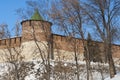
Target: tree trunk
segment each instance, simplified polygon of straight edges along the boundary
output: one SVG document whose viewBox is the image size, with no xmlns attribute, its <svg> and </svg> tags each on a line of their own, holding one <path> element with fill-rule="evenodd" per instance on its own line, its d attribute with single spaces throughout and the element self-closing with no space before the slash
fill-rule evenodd
<svg viewBox="0 0 120 80">
<path fill-rule="evenodd" d="M 79 73 L 78 66 L 78 62 L 76 52 L 75 53 L 75 58 L 77 71 L 76 74 L 77 72 L 77 80 L 79 80 Z"/>
<path fill-rule="evenodd" d="M 113 78 L 116 74 L 116 72 L 114 62 L 112 57 L 111 48 L 111 44 L 108 44 L 108 54 L 107 52 L 108 58 L 109 68 L 110 74 L 110 78 Z"/>
<path fill-rule="evenodd" d="M 85 58 L 86 63 L 87 75 L 87 80 L 91 79 L 90 78 L 90 74 L 89 76 L 90 72 L 90 59 L 89 61 L 90 57 L 89 59 L 89 53 L 87 47 L 84 47 L 85 53 L 83 53 L 87 56 L 85 56 L 86 60 Z"/>
</svg>

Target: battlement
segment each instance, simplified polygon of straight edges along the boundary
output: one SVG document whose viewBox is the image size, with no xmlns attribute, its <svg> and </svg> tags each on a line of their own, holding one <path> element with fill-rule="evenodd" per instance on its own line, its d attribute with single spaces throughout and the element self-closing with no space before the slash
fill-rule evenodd
<svg viewBox="0 0 120 80">
<path fill-rule="evenodd" d="M 74 47 L 76 46 L 78 48 L 78 52 L 82 53 L 83 51 L 83 47 L 82 40 L 80 39 L 68 36 L 65 36 L 53 34 L 53 45 L 54 49 L 59 49 L 69 51 L 74 51 Z"/>
<path fill-rule="evenodd" d="M 75 43 L 74 41 L 76 41 L 76 45 L 78 48 L 78 52 L 83 53 L 84 53 L 84 51 L 82 41 L 81 39 L 72 37 L 59 35 L 55 34 L 51 34 L 53 35 L 53 48 L 55 49 L 68 51 L 72 52 L 70 51 L 74 51 Z M 112 49 L 113 55 L 112 53 L 113 57 L 118 58 L 120 58 L 120 53 L 119 55 L 120 51 L 120 45 L 116 45 L 114 44 L 112 45 Z M 104 53 L 103 49 L 104 51 L 103 47 L 104 49 L 104 44 L 101 42 L 96 41 L 92 41 L 92 44 L 98 44 L 99 49 L 100 47 L 101 53 Z M 85 40 L 85 44 L 87 41 L 88 40 Z"/>
<path fill-rule="evenodd" d="M 21 42 L 22 37 L 15 37 L 13 38 L 5 39 L 1 39 L 0 42 L 0 49 L 12 47 L 17 47 L 21 45 L 22 41 Z"/>
</svg>

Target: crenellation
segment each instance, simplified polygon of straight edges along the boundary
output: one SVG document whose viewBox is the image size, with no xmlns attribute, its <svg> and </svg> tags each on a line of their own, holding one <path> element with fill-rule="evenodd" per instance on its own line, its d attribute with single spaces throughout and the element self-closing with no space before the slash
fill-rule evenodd
<svg viewBox="0 0 120 80">
<path fill-rule="evenodd" d="M 21 37 L 14 37 L 16 38 L 3 39 L 0 40 L 0 48 L 2 48 L 15 47 L 20 46 L 22 42 L 21 41 Z"/>
</svg>

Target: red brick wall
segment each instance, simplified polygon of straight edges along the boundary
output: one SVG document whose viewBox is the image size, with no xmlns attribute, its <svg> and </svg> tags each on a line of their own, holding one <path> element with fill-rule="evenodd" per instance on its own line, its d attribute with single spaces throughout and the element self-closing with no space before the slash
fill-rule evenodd
<svg viewBox="0 0 120 80">
<path fill-rule="evenodd" d="M 34 40 L 34 36 L 37 40 L 42 41 L 46 41 L 48 37 L 51 33 L 51 23 L 46 21 L 34 20 L 27 20 L 25 21 L 24 21 L 20 24 L 22 24 L 22 40 L 23 42 L 27 41 Z"/>
<path fill-rule="evenodd" d="M 21 45 L 21 42 L 22 38 L 20 37 L 14 37 L 16 38 L 4 39 L 0 40 L 0 49 L 10 47 L 16 47 Z"/>
<path fill-rule="evenodd" d="M 73 51 L 74 53 L 74 42 L 76 39 L 76 46 L 78 46 L 78 51 L 79 53 L 83 53 L 84 51 L 82 43 L 82 40 L 76 38 L 75 40 L 75 38 L 67 37 L 59 35 L 53 35 L 53 48 L 56 49 L 64 50 L 69 51 Z M 120 58 L 120 45 L 112 45 L 112 54 L 114 58 Z M 101 51 L 101 55 L 104 55 L 104 46 L 102 42 L 93 42 L 98 44 Z"/>
<path fill-rule="evenodd" d="M 70 37 L 68 37 L 57 35 L 53 35 L 53 48 L 55 49 L 59 49 L 69 51 L 74 51 L 75 49 L 75 43 L 76 43 L 76 49 L 79 53 L 83 53 L 83 46 L 81 45 L 83 45 L 81 40 Z M 76 41 L 76 42 L 75 42 L 75 41 Z"/>
</svg>

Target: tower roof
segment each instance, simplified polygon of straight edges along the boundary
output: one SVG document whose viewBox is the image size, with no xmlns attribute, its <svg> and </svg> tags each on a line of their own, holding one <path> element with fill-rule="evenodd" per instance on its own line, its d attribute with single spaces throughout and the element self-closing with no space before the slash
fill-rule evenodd
<svg viewBox="0 0 120 80">
<path fill-rule="evenodd" d="M 38 10 L 37 8 L 31 18 L 31 20 L 43 20 L 43 19 Z"/>
</svg>

